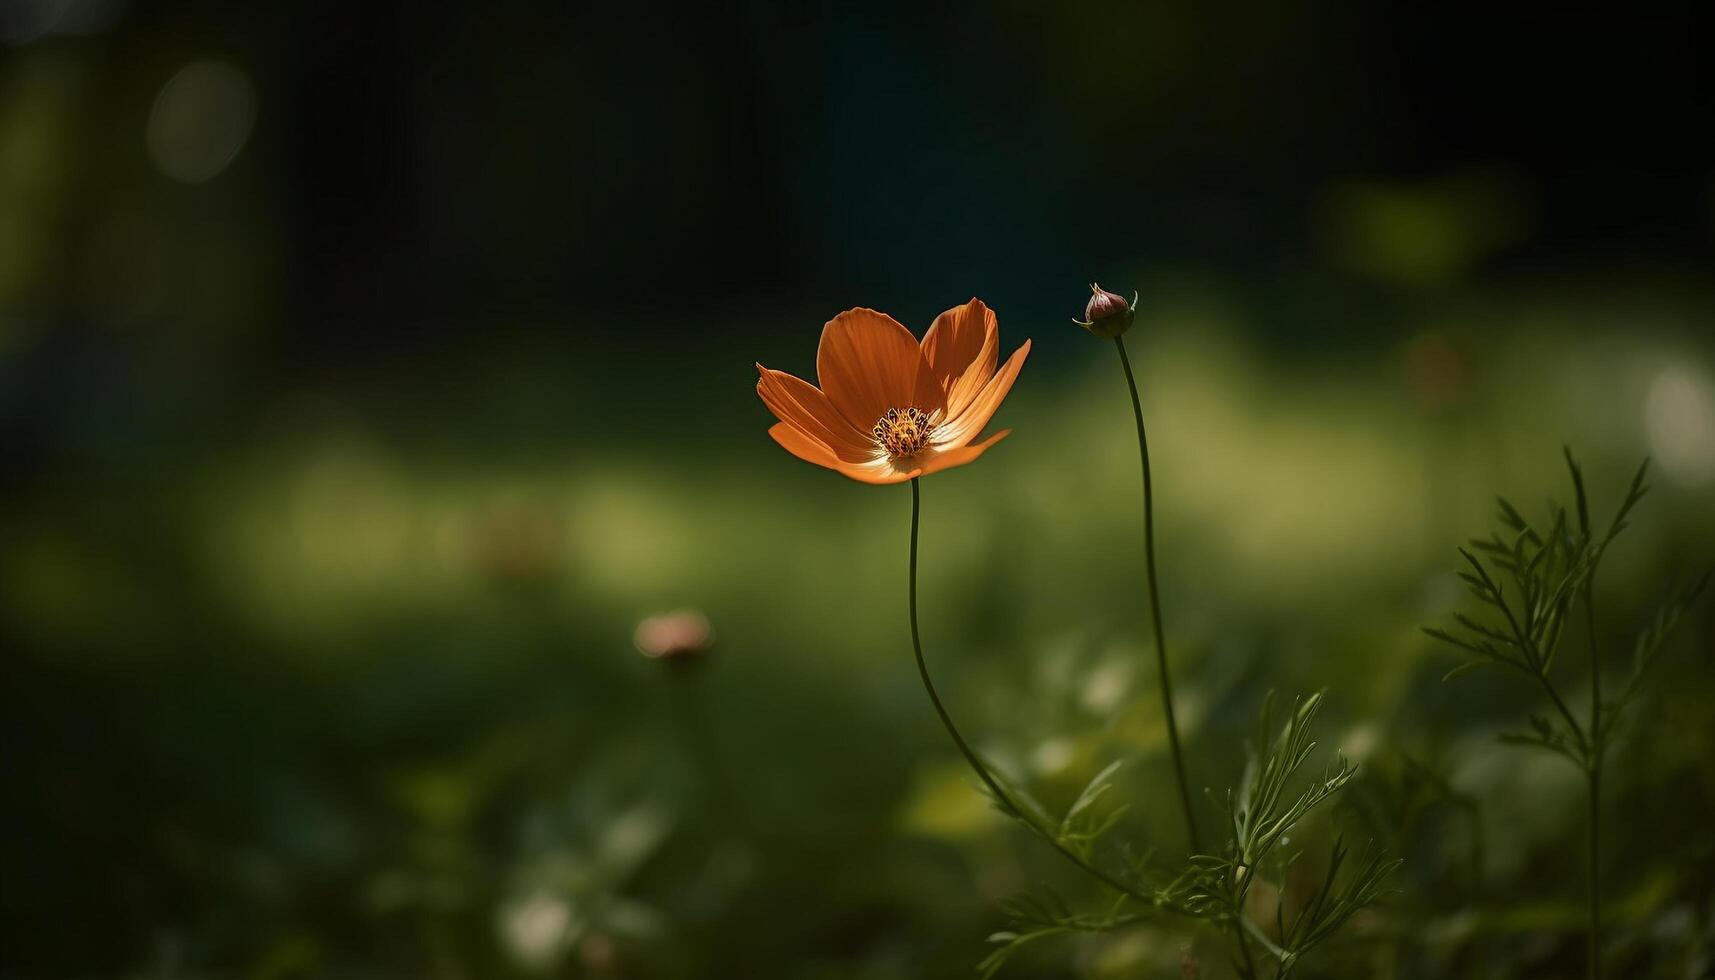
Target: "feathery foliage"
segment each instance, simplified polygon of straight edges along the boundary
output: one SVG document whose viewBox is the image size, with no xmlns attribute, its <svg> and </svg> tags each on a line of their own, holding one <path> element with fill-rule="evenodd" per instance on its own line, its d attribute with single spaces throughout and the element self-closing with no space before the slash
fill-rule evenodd
<svg viewBox="0 0 1715 980">
<path fill-rule="evenodd" d="M 1098 914 L 1073 911 L 1058 893 L 1046 888 L 1005 903 L 1012 927 L 989 937 L 998 946 L 978 966 L 982 977 L 993 976 L 1015 953 L 1047 937 L 1077 933 L 1107 932 L 1160 915 L 1207 921 L 1242 933 L 1275 959 L 1277 977 L 1289 976 L 1303 956 L 1332 937 L 1357 912 L 1381 898 L 1384 880 L 1400 863 L 1368 848 L 1350 872 L 1342 874 L 1352 853 L 1339 838 L 1333 843 L 1321 885 L 1289 920 L 1281 903 L 1271 932 L 1258 927 L 1243 912 L 1260 867 L 1284 871 L 1302 856 L 1279 853 L 1309 815 L 1353 780 L 1358 768 L 1339 755 L 1308 781 L 1299 776 L 1317 746 L 1310 733 L 1324 696 L 1319 693 L 1298 700 L 1275 735 L 1273 697 L 1267 698 L 1259 714 L 1257 743 L 1238 787 L 1226 795 L 1230 836 L 1218 855 L 1193 854 L 1176 873 L 1141 860 L 1129 869 L 1137 881 L 1159 883 L 1122 893 L 1111 908 Z M 1107 794 L 1117 763 L 1100 771 L 1077 797 L 1056 830 L 1025 817 L 1020 821 L 1058 846 L 1076 848 L 1087 860 L 1090 846 L 1115 826 L 1126 807 L 1101 808 L 1098 804 Z M 1243 977 L 1257 976 L 1248 955 L 1235 955 L 1235 968 Z M 1018 813 L 997 802 L 1003 812 Z"/>
<path fill-rule="evenodd" d="M 1500 527 L 1459 552 L 1468 567 L 1458 572 L 1471 594 L 1486 610 L 1478 618 L 1455 612 L 1456 629 L 1424 628 L 1427 634 L 1472 656 L 1445 676 L 1447 680 L 1493 662 L 1529 677 L 1553 711 L 1528 715 L 1528 730 L 1501 733 L 1502 743 L 1538 748 L 1564 757 L 1585 775 L 1589 813 L 1587 828 L 1587 977 L 1597 980 L 1602 974 L 1601 797 L 1603 762 L 1626 708 L 1637 698 L 1640 685 L 1674 627 L 1709 581 L 1708 573 L 1690 587 L 1672 591 L 1633 641 L 1630 668 L 1617 697 L 1603 698 L 1604 659 L 1596 626 L 1594 584 L 1600 562 L 1650 488 L 1644 483 L 1649 461 L 1641 463 L 1612 519 L 1601 529 L 1594 526 L 1582 468 L 1567 447 L 1563 452 L 1573 491 L 1573 510 L 1551 503 L 1545 524 L 1532 524 L 1506 498 L 1498 498 Z M 1588 639 L 1590 707 L 1582 723 L 1572 710 L 1552 674 L 1568 614 L 1577 605 L 1584 610 Z"/>
<path fill-rule="evenodd" d="M 1482 608 L 1476 616 L 1454 612 L 1456 628 L 1424 627 L 1424 633 L 1470 656 L 1444 676 L 1447 681 L 1492 663 L 1516 671 L 1540 689 L 1551 712 L 1528 716 L 1528 730 L 1501 734 L 1502 742 L 1542 749 L 1562 756 L 1588 772 L 1609 746 L 1624 709 L 1637 698 L 1640 685 L 1675 626 L 1709 582 L 1709 573 L 1687 587 L 1672 591 L 1634 640 L 1629 670 L 1617 697 L 1600 702 L 1600 717 L 1581 722 L 1570 709 L 1553 675 L 1568 614 L 1589 587 L 1609 546 L 1629 525 L 1629 515 L 1650 490 L 1645 482 L 1648 460 L 1640 465 L 1610 523 L 1598 532 L 1592 527 L 1581 467 L 1567 450 L 1566 459 L 1574 491 L 1574 510 L 1553 503 L 1544 522 L 1533 524 L 1505 497 L 1497 498 L 1499 527 L 1459 551 L 1465 566 L 1457 573 Z"/>
</svg>

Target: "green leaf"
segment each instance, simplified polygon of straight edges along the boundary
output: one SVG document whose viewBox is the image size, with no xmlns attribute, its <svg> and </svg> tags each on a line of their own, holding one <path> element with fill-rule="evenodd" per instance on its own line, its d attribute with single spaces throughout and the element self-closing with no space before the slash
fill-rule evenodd
<svg viewBox="0 0 1715 980">
<path fill-rule="evenodd" d="M 1485 661 L 1467 661 L 1455 667 L 1443 675 L 1442 679 L 1444 683 L 1488 665 Z"/>
</svg>

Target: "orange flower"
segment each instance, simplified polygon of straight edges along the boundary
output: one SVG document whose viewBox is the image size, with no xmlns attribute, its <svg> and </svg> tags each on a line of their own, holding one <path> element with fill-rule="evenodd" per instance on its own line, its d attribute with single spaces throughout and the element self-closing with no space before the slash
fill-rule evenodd
<svg viewBox="0 0 1715 980">
<path fill-rule="evenodd" d="M 758 394 L 780 420 L 768 433 L 794 456 L 869 484 L 893 484 L 973 461 L 1011 431 L 1005 429 L 980 442 L 974 442 L 1012 386 L 1031 346 L 1029 339 L 998 369 L 998 329 L 995 315 L 980 300 L 973 299 L 938 316 L 920 344 L 904 326 L 887 315 L 863 307 L 841 313 L 825 325 L 817 355 L 818 388 L 794 376 L 759 365 Z"/>
</svg>

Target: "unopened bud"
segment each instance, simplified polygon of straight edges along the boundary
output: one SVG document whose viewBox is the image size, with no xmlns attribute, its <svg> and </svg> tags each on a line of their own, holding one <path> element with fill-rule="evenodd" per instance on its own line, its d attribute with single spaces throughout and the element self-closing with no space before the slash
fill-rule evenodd
<svg viewBox="0 0 1715 980">
<path fill-rule="evenodd" d="M 634 644 L 644 656 L 676 666 L 684 666 L 699 660 L 713 644 L 713 631 L 706 617 L 694 610 L 683 610 L 649 617 L 638 624 L 634 636 Z"/>
<path fill-rule="evenodd" d="M 1074 321 L 1098 337 L 1109 339 L 1120 336 L 1132 325 L 1137 297 L 1135 292 L 1131 303 L 1118 294 L 1104 290 L 1096 283 L 1091 283 L 1091 296 L 1086 305 L 1084 320 Z"/>
</svg>

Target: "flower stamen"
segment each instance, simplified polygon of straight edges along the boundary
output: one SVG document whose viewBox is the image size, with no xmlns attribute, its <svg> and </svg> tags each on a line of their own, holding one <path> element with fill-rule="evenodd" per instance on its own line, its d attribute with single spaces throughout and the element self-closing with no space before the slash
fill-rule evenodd
<svg viewBox="0 0 1715 980">
<path fill-rule="evenodd" d="M 927 447 L 937 421 L 936 414 L 925 413 L 914 407 L 888 409 L 872 428 L 872 435 L 878 446 L 892 458 L 899 459 L 914 456 Z"/>
</svg>

